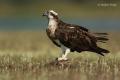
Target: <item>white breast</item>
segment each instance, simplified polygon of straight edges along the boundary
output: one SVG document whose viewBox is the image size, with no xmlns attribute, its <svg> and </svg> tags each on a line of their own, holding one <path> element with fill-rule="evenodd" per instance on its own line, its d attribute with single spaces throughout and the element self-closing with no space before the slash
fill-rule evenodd
<svg viewBox="0 0 120 80">
<path fill-rule="evenodd" d="M 48 28 L 51 32 L 53 35 L 57 27 L 57 23 L 54 19 L 50 19 L 49 21 Z"/>
</svg>

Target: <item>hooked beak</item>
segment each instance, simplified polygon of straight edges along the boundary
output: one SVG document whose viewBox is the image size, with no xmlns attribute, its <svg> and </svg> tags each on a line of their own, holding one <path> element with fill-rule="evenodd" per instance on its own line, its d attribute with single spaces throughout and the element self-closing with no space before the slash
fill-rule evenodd
<svg viewBox="0 0 120 80">
<path fill-rule="evenodd" d="M 48 12 L 45 12 L 45 14 L 44 12 L 42 16 L 47 16 L 48 14 Z"/>
</svg>

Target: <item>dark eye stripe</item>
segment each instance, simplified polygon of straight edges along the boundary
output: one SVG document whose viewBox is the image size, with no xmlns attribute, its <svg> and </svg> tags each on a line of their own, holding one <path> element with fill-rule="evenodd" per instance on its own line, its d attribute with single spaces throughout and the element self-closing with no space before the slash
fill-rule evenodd
<svg viewBox="0 0 120 80">
<path fill-rule="evenodd" d="M 51 11 L 50 14 L 51 15 L 55 17 L 57 15 L 54 15 Z"/>
<path fill-rule="evenodd" d="M 51 12 L 50 11 L 50 15 L 51 15 L 55 18 L 57 19 L 59 17 L 55 15 Z"/>
<path fill-rule="evenodd" d="M 51 12 L 50 13 L 51 15 L 55 15 Z"/>
</svg>

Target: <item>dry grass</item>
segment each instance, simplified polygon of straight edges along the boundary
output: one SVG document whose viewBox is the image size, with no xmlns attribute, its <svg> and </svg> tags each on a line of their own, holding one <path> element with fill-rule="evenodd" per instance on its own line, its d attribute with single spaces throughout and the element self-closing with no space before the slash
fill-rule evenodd
<svg viewBox="0 0 120 80">
<path fill-rule="evenodd" d="M 74 53 L 69 54 L 70 62 L 66 65 L 68 66 L 60 66 L 50 65 L 49 63 L 59 56 L 59 54 L 60 50 L 53 45 L 43 32 L 0 32 L 0 79 L 3 80 L 57 80 L 55 79 L 60 80 L 119 80 L 120 78 L 120 51 L 119 53 L 120 49 L 119 42 L 120 44 L 120 38 L 117 36 L 115 35 L 118 33 L 110 33 L 110 41 L 106 44 L 101 45 L 101 46 L 110 50 L 112 52 L 104 57 L 101 56 L 93 53 L 94 54 L 90 54 L 90 52 L 84 52 L 80 54 L 72 54 Z M 116 53 L 118 54 L 113 54 Z"/>
</svg>

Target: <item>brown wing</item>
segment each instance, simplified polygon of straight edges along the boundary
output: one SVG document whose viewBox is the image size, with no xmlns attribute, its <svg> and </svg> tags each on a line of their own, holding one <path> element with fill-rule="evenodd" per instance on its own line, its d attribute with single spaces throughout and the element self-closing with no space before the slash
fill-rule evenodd
<svg viewBox="0 0 120 80">
<path fill-rule="evenodd" d="M 48 29 L 46 29 L 46 32 L 51 41 L 57 46 L 60 47 L 60 45 L 56 42 L 54 41 L 54 37 L 50 36 L 50 30 Z"/>
<path fill-rule="evenodd" d="M 58 26 L 61 27 L 67 27 L 65 26 L 72 27 L 79 28 L 80 29 L 87 32 L 90 31 L 86 28 L 78 25 L 72 24 L 68 24 L 60 20 L 58 23 Z"/>
<path fill-rule="evenodd" d="M 86 31 L 86 32 L 90 31 L 86 28 L 78 25 L 71 24 L 71 26 L 78 27 L 82 30 Z"/>
<path fill-rule="evenodd" d="M 95 45 L 96 45 L 96 39 L 93 35 L 89 34 L 89 32 L 83 30 L 78 27 L 75 27 L 68 26 L 64 27 L 61 27 L 56 30 L 55 34 L 62 44 L 63 44 L 67 47 L 71 48 L 73 50 L 78 51 L 78 52 L 87 50 L 91 47 Z"/>
</svg>

